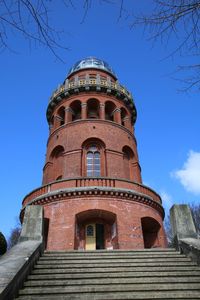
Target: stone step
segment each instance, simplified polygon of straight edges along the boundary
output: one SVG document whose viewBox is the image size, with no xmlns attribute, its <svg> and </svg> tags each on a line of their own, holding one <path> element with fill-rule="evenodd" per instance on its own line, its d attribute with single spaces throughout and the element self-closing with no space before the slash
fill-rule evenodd
<svg viewBox="0 0 200 300">
<path fill-rule="evenodd" d="M 169 257 L 163 258 L 155 258 L 157 259 L 151 258 L 144 258 L 140 259 L 136 258 L 132 258 L 126 259 L 128 258 L 119 259 L 117 258 L 113 259 L 107 258 L 97 259 L 99 260 L 93 259 L 86 259 L 88 260 L 82 259 L 73 259 L 47 260 L 42 260 L 40 259 L 37 264 L 38 265 L 54 265 L 59 266 L 57 265 L 74 264 L 109 264 L 107 263 L 112 264 L 129 263 L 127 264 L 136 263 L 160 263 L 158 262 L 167 263 L 174 263 L 174 264 L 182 262 L 188 263 L 192 262 L 190 258 L 181 257 L 181 256 L 177 258 L 167 258 Z"/>
<path fill-rule="evenodd" d="M 101 254 L 97 255 L 84 256 L 76 254 L 77 255 L 45 255 L 40 258 L 41 261 L 46 260 L 62 260 L 69 259 L 67 260 L 81 259 L 88 260 L 93 259 L 97 260 L 102 259 L 125 259 L 136 259 L 134 258 L 141 259 L 150 258 L 154 259 L 161 258 L 159 259 L 169 258 L 173 259 L 182 257 L 182 258 L 186 257 L 185 255 L 181 255 L 176 253 L 164 254 L 161 255 L 157 253 L 153 253 L 155 254 L 144 254 L 136 255 L 138 254 L 128 255 L 99 255 Z"/>
<path fill-rule="evenodd" d="M 177 254 L 177 250 L 174 248 L 151 248 L 147 249 L 137 249 L 123 250 L 119 249 L 111 250 L 104 249 L 100 250 L 67 250 L 51 251 L 45 250 L 44 254 L 67 254 L 71 253 L 73 254 L 77 253 L 86 254 L 90 254 L 95 253 L 93 254 L 100 253 L 138 253 L 143 252 L 141 253 L 158 252 L 162 253 L 169 252 L 176 252 Z"/>
<path fill-rule="evenodd" d="M 48 274 L 47 273 L 43 274 L 33 274 L 28 276 L 28 280 L 52 280 L 61 279 L 65 280 L 72 279 L 92 279 L 101 278 L 99 279 L 105 278 L 109 279 L 110 278 L 140 278 L 140 277 L 144 279 L 142 280 L 147 280 L 145 279 L 151 277 L 160 278 L 165 277 L 186 278 L 186 279 L 190 277 L 191 275 L 194 279 L 196 277 L 200 277 L 200 269 L 197 271 L 190 271 L 186 270 L 182 271 L 164 271 L 166 272 L 158 271 L 159 272 L 154 271 L 130 272 L 120 272 L 106 273 L 108 272 L 102 273 L 91 273 L 71 273 L 67 274 L 63 273 L 59 274 L 52 273 Z"/>
<path fill-rule="evenodd" d="M 190 278 L 184 277 L 166 277 L 158 278 L 154 277 L 126 278 L 102 278 L 94 279 L 96 278 L 85 279 L 81 279 L 77 280 L 77 279 L 60 280 L 56 279 L 52 280 L 53 279 L 45 280 L 30 280 L 26 282 L 25 282 L 24 286 L 27 287 L 37 287 L 66 286 L 79 286 L 88 285 L 86 286 L 97 285 L 104 285 L 104 286 L 112 284 L 118 284 L 116 285 L 125 284 L 143 284 L 145 281 L 145 284 L 150 284 L 154 283 L 158 284 L 162 283 L 166 284 L 167 283 L 200 283 L 200 276 L 198 277 L 193 277 L 195 278 L 189 277 Z"/>
<path fill-rule="evenodd" d="M 71 267 L 73 268 L 65 268 L 67 267 L 61 268 L 36 268 L 38 266 L 35 266 L 35 269 L 32 272 L 32 274 L 60 274 L 64 273 L 68 274 L 73 273 L 97 273 L 124 272 L 141 272 L 148 271 L 146 266 L 144 265 L 145 266 L 141 266 L 131 267 L 133 266 L 125 267 L 97 267 L 99 268 L 93 267 L 89 268 L 85 267 L 86 268 L 80 268 L 80 266 L 77 268 Z M 162 264 L 159 266 L 151 266 L 149 271 L 153 272 L 156 271 L 156 272 L 163 271 L 161 272 L 170 271 L 183 271 L 181 272 L 188 271 L 198 271 L 198 273 L 200 269 L 196 266 L 184 266 L 186 265 L 178 266 L 163 266 Z"/>
<path fill-rule="evenodd" d="M 85 256 L 96 256 L 100 255 L 103 256 L 112 255 L 116 256 L 121 255 L 125 256 L 134 255 L 138 255 L 136 256 L 143 255 L 175 255 L 180 254 L 179 252 L 174 249 L 169 248 L 165 249 L 160 249 L 156 248 L 155 249 L 151 249 L 131 250 L 128 251 L 124 250 L 94 250 L 80 251 L 76 250 L 72 251 L 46 251 L 44 252 L 44 256 L 74 256 L 78 255 Z"/>
<path fill-rule="evenodd" d="M 19 291 L 19 295 L 38 295 L 55 294 L 59 295 L 60 294 L 71 293 L 71 294 L 75 293 L 105 292 L 131 292 L 142 291 L 140 292 L 149 291 L 175 291 L 199 291 L 200 294 L 200 283 L 175 283 L 177 284 L 169 283 L 157 283 L 159 284 L 151 283 L 153 284 L 145 283 L 139 284 L 135 284 L 122 284 L 98 285 L 77 286 L 73 286 L 65 287 L 67 286 L 53 287 L 55 286 L 47 287 L 26 287 Z"/>
<path fill-rule="evenodd" d="M 104 250 L 98 251 L 88 251 L 46 252 L 36 265 L 24 285 L 24 288 L 20 290 L 18 300 L 63 300 L 67 299 L 92 300 L 133 299 L 146 299 L 150 300 L 156 299 L 165 300 L 169 299 L 194 300 L 200 299 L 200 268 L 183 255 L 181 255 L 173 249 L 171 250 L 149 249 L 151 250 L 121 251 L 108 251 Z"/>
<path fill-rule="evenodd" d="M 65 268 L 67 269 L 74 268 L 72 269 L 81 268 L 104 268 L 113 267 L 111 268 L 118 267 L 128 267 L 126 268 L 135 267 L 146 267 L 144 268 L 160 266 L 164 267 L 171 266 L 184 266 L 185 268 L 188 266 L 196 266 L 196 264 L 189 261 L 181 262 L 183 261 L 169 262 L 160 262 L 155 261 L 153 262 L 126 262 L 115 262 L 117 263 L 109 262 L 102 262 L 96 263 L 92 262 L 84 263 L 84 262 L 69 264 L 71 263 L 53 264 L 43 264 L 37 263 L 39 264 L 35 265 L 35 269 L 57 269 L 57 268 L 61 269 Z"/>
<path fill-rule="evenodd" d="M 199 291 L 192 291 L 188 290 L 190 291 L 148 291 L 148 293 L 142 292 L 138 292 L 132 291 L 130 295 L 130 292 L 120 292 L 114 293 L 116 292 L 96 293 L 97 292 L 72 294 L 64 295 L 65 294 L 59 295 L 60 294 L 53 295 L 49 294 L 48 296 L 36 295 L 38 296 L 30 295 L 32 296 L 28 295 L 21 296 L 16 299 L 21 300 L 123 300 L 129 299 L 140 300 L 155 300 L 153 299 L 162 300 L 173 300 L 177 299 L 186 300 L 196 300 L 200 299 L 200 295 Z"/>
</svg>

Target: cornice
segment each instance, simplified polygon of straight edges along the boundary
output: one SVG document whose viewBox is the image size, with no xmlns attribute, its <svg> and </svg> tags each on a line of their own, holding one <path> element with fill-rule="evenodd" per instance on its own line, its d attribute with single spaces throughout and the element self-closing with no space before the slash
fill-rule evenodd
<svg viewBox="0 0 200 300">
<path fill-rule="evenodd" d="M 44 205 L 52 203 L 55 203 L 59 201 L 65 201 L 69 199 L 73 199 L 75 200 L 78 198 L 87 197 L 101 196 L 100 200 L 107 197 L 116 198 L 121 201 L 125 200 L 133 202 L 141 203 L 150 207 L 157 210 L 161 215 L 164 220 L 164 210 L 161 204 L 160 204 L 154 200 L 149 196 L 142 193 L 137 192 L 133 190 L 117 188 L 93 186 L 91 187 L 87 187 L 71 188 L 56 190 L 42 195 L 35 198 L 22 208 L 20 215 L 23 215 L 24 208 L 28 205 Z"/>
</svg>

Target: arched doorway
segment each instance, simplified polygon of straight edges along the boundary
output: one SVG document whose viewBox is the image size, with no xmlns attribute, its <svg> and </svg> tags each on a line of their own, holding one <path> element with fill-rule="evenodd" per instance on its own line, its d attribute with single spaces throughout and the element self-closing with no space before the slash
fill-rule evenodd
<svg viewBox="0 0 200 300">
<path fill-rule="evenodd" d="M 86 250 L 91 250 L 112 249 L 118 249 L 117 229 L 116 216 L 114 213 L 108 211 L 96 209 L 91 210 L 83 211 L 76 215 L 76 220 L 75 249 Z"/>
<path fill-rule="evenodd" d="M 153 218 L 149 217 L 145 217 L 141 219 L 143 235 L 144 243 L 144 248 L 151 248 L 160 247 L 159 237 L 159 233 L 161 228 L 161 226 L 158 221 Z"/>
</svg>

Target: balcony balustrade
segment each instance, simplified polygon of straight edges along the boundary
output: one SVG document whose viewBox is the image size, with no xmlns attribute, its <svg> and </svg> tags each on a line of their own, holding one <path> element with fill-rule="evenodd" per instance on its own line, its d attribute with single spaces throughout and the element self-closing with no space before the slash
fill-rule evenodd
<svg viewBox="0 0 200 300">
<path fill-rule="evenodd" d="M 59 85 L 57 89 L 55 90 L 50 98 L 49 102 L 50 102 L 55 98 L 61 94 L 65 92 L 67 92 L 71 90 L 71 89 L 83 87 L 88 87 L 92 86 L 97 87 L 95 86 L 106 87 L 112 89 L 123 94 L 124 94 L 125 97 L 127 97 L 132 100 L 132 96 L 130 92 L 122 85 L 117 82 L 118 81 L 114 82 L 110 81 L 108 78 L 105 80 L 98 79 L 98 77 L 97 75 L 96 78 L 88 76 L 87 78 L 87 75 L 85 79 L 83 79 L 78 77 L 72 81 L 66 80 L 64 85 Z"/>
<path fill-rule="evenodd" d="M 52 182 L 46 185 L 34 190 L 24 198 L 23 203 L 23 207 L 29 203 L 36 198 L 51 192 L 68 189 L 80 188 L 89 187 L 108 187 L 116 189 L 122 189 L 134 191 L 143 195 L 149 196 L 151 198 L 156 202 L 160 204 L 161 200 L 160 196 L 151 189 L 150 188 L 138 183 L 123 179 L 108 178 L 104 177 L 82 177 L 76 178 L 65 179 L 57 181 Z"/>
</svg>

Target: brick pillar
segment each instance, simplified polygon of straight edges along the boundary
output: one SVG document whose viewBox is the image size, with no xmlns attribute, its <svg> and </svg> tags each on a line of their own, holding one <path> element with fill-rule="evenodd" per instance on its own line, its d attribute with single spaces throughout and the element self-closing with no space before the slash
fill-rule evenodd
<svg viewBox="0 0 200 300">
<path fill-rule="evenodd" d="M 131 179 L 136 182 L 141 183 L 142 183 L 141 173 L 141 169 L 139 163 L 137 162 L 132 162 L 131 165 L 131 176 L 132 174 L 131 178 L 132 177 Z"/>
<path fill-rule="evenodd" d="M 100 119 L 106 120 L 105 119 L 105 104 L 101 103 L 100 104 Z"/>
<path fill-rule="evenodd" d="M 81 106 L 81 119 L 87 119 L 87 103 L 82 103 Z"/>
<path fill-rule="evenodd" d="M 49 129 L 50 135 L 53 131 L 54 127 L 51 123 L 49 126 Z"/>
<path fill-rule="evenodd" d="M 125 117 L 124 120 L 124 125 L 127 129 L 132 130 L 131 120 L 130 117 Z"/>
<path fill-rule="evenodd" d="M 61 119 L 59 116 L 55 116 L 54 119 L 54 129 L 58 129 L 56 128 L 60 127 Z"/>
<path fill-rule="evenodd" d="M 121 125 L 121 110 L 118 108 L 117 108 L 113 111 L 114 121 L 115 122 Z"/>
<path fill-rule="evenodd" d="M 72 121 L 72 109 L 70 107 L 66 107 L 65 110 L 65 124 L 66 124 Z"/>
</svg>

